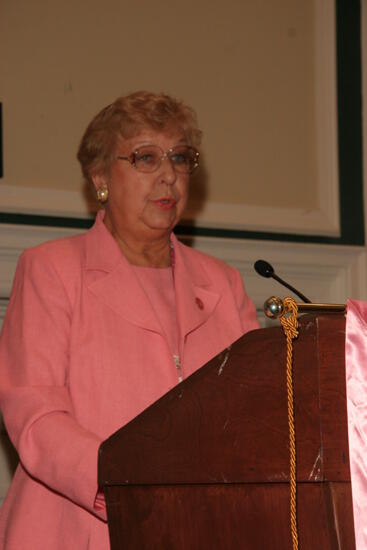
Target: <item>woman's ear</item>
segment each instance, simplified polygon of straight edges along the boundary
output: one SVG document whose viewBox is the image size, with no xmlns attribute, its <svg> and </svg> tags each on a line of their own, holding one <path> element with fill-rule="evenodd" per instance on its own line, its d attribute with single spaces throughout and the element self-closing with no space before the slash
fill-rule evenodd
<svg viewBox="0 0 367 550">
<path fill-rule="evenodd" d="M 107 179 L 104 175 L 100 174 L 95 174 L 90 176 L 94 186 L 96 190 L 96 192 L 99 188 L 104 187 L 107 185 Z"/>
</svg>

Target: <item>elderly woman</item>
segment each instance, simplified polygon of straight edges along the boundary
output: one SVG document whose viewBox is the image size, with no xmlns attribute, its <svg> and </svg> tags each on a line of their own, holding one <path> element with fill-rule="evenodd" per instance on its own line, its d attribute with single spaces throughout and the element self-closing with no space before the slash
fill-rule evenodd
<svg viewBox="0 0 367 550">
<path fill-rule="evenodd" d="M 61 550 L 108 549 L 109 543 L 104 502 L 97 488 L 97 453 L 102 441 L 247 331 L 258 326 L 253 305 L 246 295 L 239 272 L 220 261 L 179 243 L 172 232 L 186 206 L 191 175 L 199 163 L 198 148 L 201 136 L 193 110 L 167 95 L 139 92 L 118 99 L 99 113 L 88 126 L 77 154 L 85 178 L 93 184 L 102 206 L 92 229 L 82 235 L 43 244 L 25 252 L 20 258 L 1 338 L 0 357 L 0 399 L 3 416 L 9 435 L 19 454 L 20 463 L 0 514 L 0 547 L 9 550 Z"/>
</svg>

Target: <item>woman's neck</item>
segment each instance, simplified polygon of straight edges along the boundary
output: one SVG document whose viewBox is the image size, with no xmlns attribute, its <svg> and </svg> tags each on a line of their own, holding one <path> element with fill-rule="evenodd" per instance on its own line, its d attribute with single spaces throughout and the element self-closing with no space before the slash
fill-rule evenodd
<svg viewBox="0 0 367 550">
<path fill-rule="evenodd" d="M 154 267 L 158 268 L 163 267 L 169 267 L 171 264 L 171 247 L 169 237 L 153 241 L 145 242 L 136 241 L 125 237 L 121 238 L 119 235 L 112 233 L 122 252 L 128 261 L 133 265 L 144 267 Z"/>
<path fill-rule="evenodd" d="M 106 211 L 104 219 L 104 223 L 116 241 L 120 249 L 128 261 L 133 265 L 144 267 L 169 267 L 171 264 L 171 252 L 170 231 L 160 230 L 155 231 L 151 230 L 147 231 L 129 231 L 129 228 L 125 226 L 121 227 L 111 219 Z"/>
</svg>

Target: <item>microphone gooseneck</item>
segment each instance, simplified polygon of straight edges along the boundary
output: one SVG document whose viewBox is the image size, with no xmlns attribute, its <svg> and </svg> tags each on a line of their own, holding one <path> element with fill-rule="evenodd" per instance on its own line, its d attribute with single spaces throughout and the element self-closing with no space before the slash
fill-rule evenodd
<svg viewBox="0 0 367 550">
<path fill-rule="evenodd" d="M 264 260 L 257 260 L 254 265 L 254 268 L 258 274 L 266 278 L 272 278 L 282 285 L 290 290 L 300 298 L 303 302 L 307 303 L 311 303 L 311 300 L 304 295 L 288 283 L 275 274 L 273 266 L 269 263 Z"/>
</svg>

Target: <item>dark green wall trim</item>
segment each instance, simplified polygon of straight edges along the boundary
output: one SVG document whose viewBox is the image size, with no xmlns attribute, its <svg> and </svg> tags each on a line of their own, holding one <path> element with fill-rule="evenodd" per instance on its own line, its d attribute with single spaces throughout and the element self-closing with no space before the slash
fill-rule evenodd
<svg viewBox="0 0 367 550">
<path fill-rule="evenodd" d="M 292 242 L 331 244 L 352 244 L 343 241 L 339 238 L 319 236 L 311 236 L 291 234 L 284 234 L 265 232 L 257 232 L 212 228 L 199 227 L 184 225 L 178 225 L 175 229 L 175 233 L 180 236 L 187 236 L 191 237 L 200 236 L 218 238 L 247 239 Z M 10 213 L 0 213 L 0 224 L 8 224 L 49 227 L 55 227 L 81 229 L 87 229 L 91 227 L 93 223 L 93 219 L 70 218 L 36 215 L 30 215 Z M 360 243 L 351 243 L 355 245 Z"/>
<path fill-rule="evenodd" d="M 257 232 L 238 230 L 219 229 L 213 228 L 196 227 L 180 225 L 175 228 L 175 234 L 182 236 L 201 236 L 222 238 L 243 239 L 263 240 L 287 242 L 314 243 L 319 244 L 342 244 L 363 245 L 363 242 L 350 242 L 338 237 L 328 237 L 320 235 L 301 235 L 285 233 L 265 232 Z"/>
<path fill-rule="evenodd" d="M 362 125 L 362 99 L 360 9 L 360 0 L 336 0 L 337 62 L 338 124 L 339 178 L 341 237 L 330 237 L 288 234 L 269 232 L 259 232 L 190 226 L 182 225 L 176 228 L 176 233 L 180 235 L 280 241 L 356 245 L 364 245 L 365 239 L 363 201 Z M 88 229 L 92 223 L 92 219 L 84 219 L 0 212 L 0 223 Z"/>
<path fill-rule="evenodd" d="M 337 69 L 338 81 L 337 85 L 338 101 L 338 136 L 340 205 L 341 237 L 339 243 L 364 245 L 365 239 L 363 199 L 363 169 L 362 136 L 362 90 L 361 57 L 360 4 L 360 0 L 337 0 Z"/>
<path fill-rule="evenodd" d="M 88 229 L 93 223 L 93 219 L 72 218 L 64 217 L 50 216 L 27 214 L 12 213 L 0 212 L 0 224 L 13 224 L 20 225 L 41 226 L 54 227 L 77 228 L 81 228 Z"/>
</svg>

